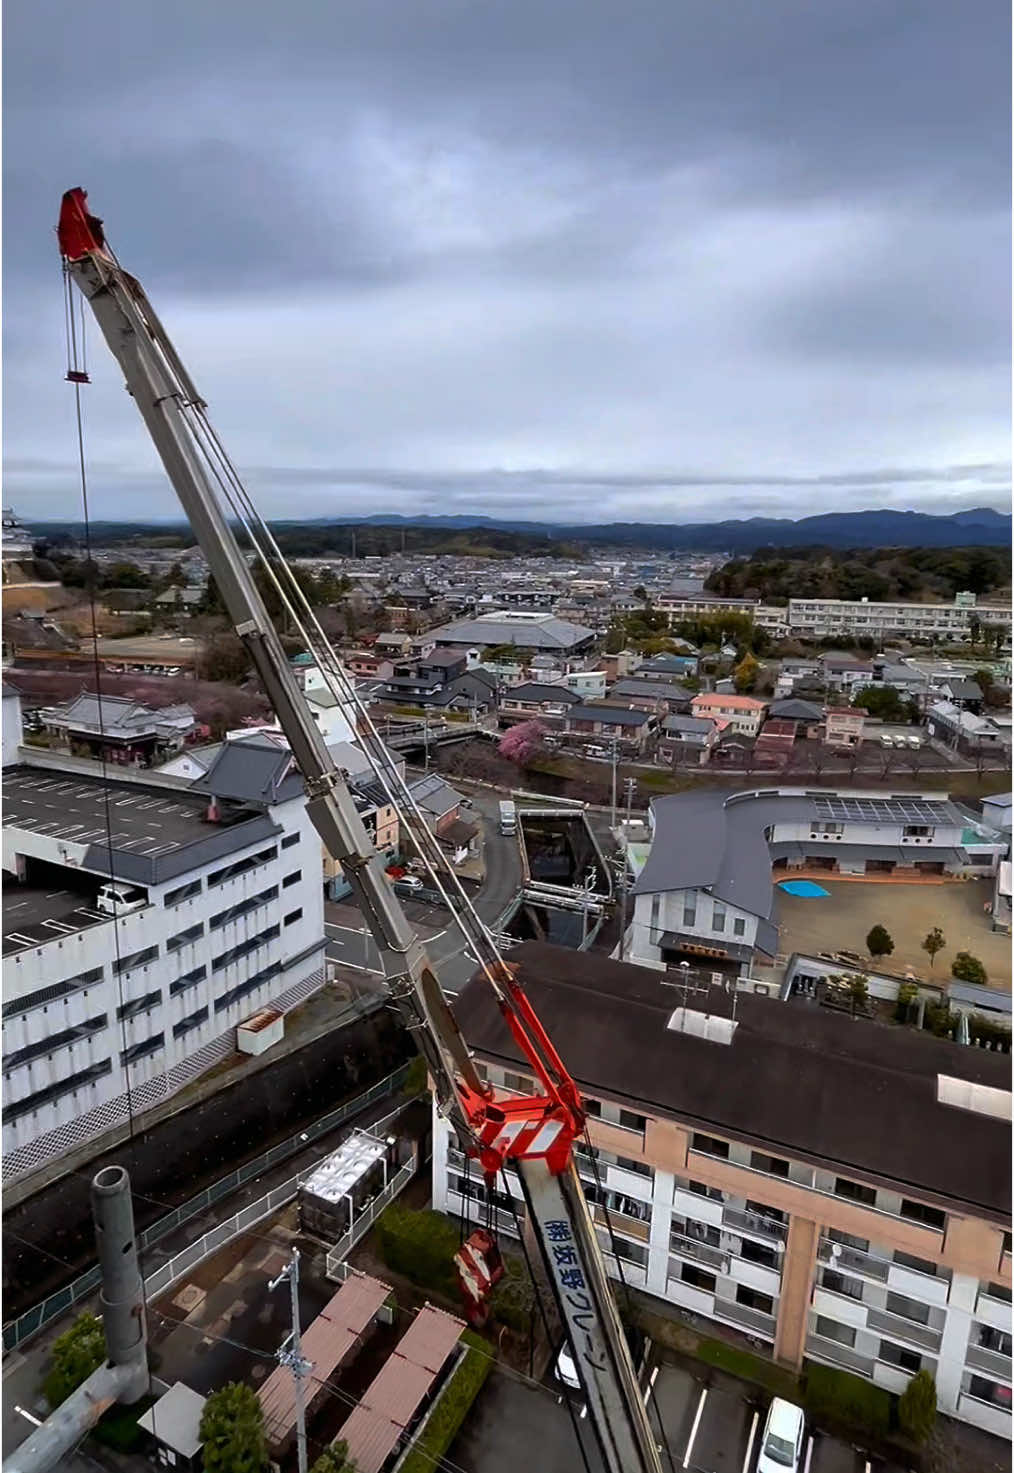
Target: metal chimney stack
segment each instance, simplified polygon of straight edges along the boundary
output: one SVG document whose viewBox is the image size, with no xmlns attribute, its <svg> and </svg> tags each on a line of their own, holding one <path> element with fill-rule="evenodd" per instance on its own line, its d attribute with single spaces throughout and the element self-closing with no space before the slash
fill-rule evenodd
<svg viewBox="0 0 1014 1473">
<path fill-rule="evenodd" d="M 92 1181 L 91 1196 L 99 1260 L 102 1274 L 101 1311 L 108 1360 L 66 1399 L 3 1464 L 3 1473 L 46 1473 L 57 1466 L 114 1403 L 133 1404 L 148 1392 L 147 1340 L 142 1283 L 138 1263 L 129 1178 L 126 1169 L 115 1165 L 99 1171 Z"/>
</svg>

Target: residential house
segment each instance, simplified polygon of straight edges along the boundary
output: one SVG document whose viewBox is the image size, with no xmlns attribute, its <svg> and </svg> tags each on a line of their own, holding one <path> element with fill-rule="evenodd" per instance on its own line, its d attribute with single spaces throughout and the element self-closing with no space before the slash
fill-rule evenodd
<svg viewBox="0 0 1014 1473">
<path fill-rule="evenodd" d="M 373 643 L 374 651 L 383 656 L 393 659 L 407 658 L 411 649 L 411 636 L 404 632 L 387 631 L 377 635 Z"/>
<path fill-rule="evenodd" d="M 981 714 L 984 698 L 982 689 L 975 680 L 954 676 L 934 682 L 935 689 L 941 697 L 962 710 Z"/>
<path fill-rule="evenodd" d="M 703 766 L 707 764 L 719 735 L 719 726 L 712 720 L 677 714 L 664 716 L 656 752 L 657 761 L 669 766 L 694 765 Z"/>
<path fill-rule="evenodd" d="M 56 741 L 78 755 L 93 756 L 114 764 L 147 767 L 199 737 L 201 730 L 191 706 L 181 704 L 155 709 L 128 698 L 84 692 L 62 706 L 43 709 L 40 715 L 45 728 Z"/>
<path fill-rule="evenodd" d="M 643 656 L 635 651 L 624 650 L 611 654 L 607 653 L 600 656 L 598 662 L 598 667 L 604 672 L 608 686 L 617 680 L 633 674 L 641 668 L 645 662 Z"/>
<path fill-rule="evenodd" d="M 820 664 L 818 659 L 805 659 L 793 657 L 781 661 L 776 679 L 775 698 L 782 699 L 795 693 L 797 683 L 805 677 L 820 679 Z"/>
<path fill-rule="evenodd" d="M 753 747 L 753 762 L 758 767 L 785 767 L 790 763 L 798 729 L 797 724 L 793 719 L 767 719 L 762 724 Z"/>
<path fill-rule="evenodd" d="M 856 707 L 842 707 L 829 705 L 826 710 L 824 739 L 827 745 L 839 748 L 859 748 L 863 739 L 864 725 L 869 713 L 864 709 Z"/>
<path fill-rule="evenodd" d="M 541 612 L 528 612 L 507 609 L 481 614 L 476 617 L 441 626 L 431 631 L 435 643 L 442 647 L 487 648 L 492 646 L 513 645 L 517 648 L 573 654 L 589 648 L 595 639 L 595 631 L 557 618 L 552 614 Z"/>
<path fill-rule="evenodd" d="M 871 661 L 861 661 L 847 655 L 829 654 L 821 657 L 821 669 L 824 680 L 829 690 L 847 694 L 859 687 L 871 684 L 873 679 L 873 666 Z"/>
<path fill-rule="evenodd" d="M 614 703 L 622 703 L 633 709 L 649 711 L 662 715 L 673 713 L 690 714 L 691 694 L 685 687 L 658 679 L 643 679 L 639 676 L 622 678 L 614 683 L 609 693 L 609 700 Z"/>
<path fill-rule="evenodd" d="M 428 774 L 409 785 L 416 805 L 426 818 L 428 826 L 451 864 L 462 864 L 475 847 L 479 832 L 477 824 L 462 817 L 461 808 L 462 797 L 440 775 Z"/>
<path fill-rule="evenodd" d="M 572 951 L 528 941 L 510 953 L 517 978 L 551 1039 L 562 1048 L 588 1113 L 588 1141 L 574 1153 L 611 1274 L 666 1315 L 687 1315 L 760 1342 L 775 1362 L 799 1372 L 807 1361 L 835 1368 L 898 1395 L 920 1369 L 933 1376 L 940 1411 L 1008 1441 L 1011 1437 L 1010 1057 L 959 1045 L 914 1029 L 885 1029 L 806 1004 L 739 993 L 734 1014 L 703 964 L 684 989 L 665 976 L 591 952 L 575 970 Z M 455 1001 L 455 1014 L 485 1079 L 499 1090 L 528 1094 L 538 1089 L 484 978 L 475 976 Z M 475 1179 L 445 1118 L 433 1109 L 432 1201 L 455 1221 L 475 1210 Z M 501 1183 L 509 1211 L 493 1205 L 497 1232 L 515 1236 L 527 1230 L 525 1199 L 515 1171 Z M 694 852 L 681 834 L 676 851 Z"/>
<path fill-rule="evenodd" d="M 1010 742 L 1010 733 L 991 719 L 960 709 L 956 704 L 945 701 L 936 701 L 927 705 L 926 724 L 929 735 L 961 752 L 971 755 L 993 752 L 1002 754 Z"/>
<path fill-rule="evenodd" d="M 346 657 L 345 662 L 347 668 L 356 678 L 385 680 L 394 673 L 394 666 L 391 660 L 381 653 L 364 650 L 359 650 Z"/>
<path fill-rule="evenodd" d="M 154 599 L 155 608 L 188 617 L 198 611 L 204 597 L 203 589 L 195 587 L 180 587 L 172 586 Z"/>
<path fill-rule="evenodd" d="M 527 682 L 507 689 L 501 695 L 498 718 L 501 725 L 513 724 L 518 721 L 538 719 L 548 726 L 561 726 L 569 710 L 581 703 L 579 697 L 562 685 L 541 684 L 537 682 Z"/>
<path fill-rule="evenodd" d="M 769 718 L 793 722 L 804 735 L 815 735 L 817 729 L 824 719 L 824 710 L 822 705 L 794 697 L 790 697 L 783 699 L 777 699 L 771 702 L 768 709 Z"/>
<path fill-rule="evenodd" d="M 602 737 L 610 742 L 614 740 L 626 747 L 643 751 L 653 733 L 657 730 L 658 718 L 648 712 L 604 705 L 587 705 L 582 703 L 571 707 L 567 714 L 564 729 L 570 735 Z"/>
<path fill-rule="evenodd" d="M 746 695 L 713 692 L 698 694 L 691 699 L 691 711 L 694 716 L 728 723 L 731 732 L 746 737 L 756 737 L 766 708 L 765 701 Z"/>
<path fill-rule="evenodd" d="M 669 683 L 680 680 L 687 676 L 697 676 L 699 664 L 699 651 L 688 642 L 680 641 L 686 647 L 677 653 L 663 652 L 645 660 L 637 667 L 636 674 L 639 680 L 657 680 Z"/>
</svg>

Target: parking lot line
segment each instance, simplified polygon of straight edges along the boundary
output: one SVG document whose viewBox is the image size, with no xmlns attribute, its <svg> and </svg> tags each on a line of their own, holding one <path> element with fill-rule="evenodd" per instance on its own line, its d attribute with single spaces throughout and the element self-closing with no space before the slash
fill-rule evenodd
<svg viewBox="0 0 1014 1473">
<path fill-rule="evenodd" d="M 813 1453 L 814 1443 L 814 1439 L 813 1434 L 810 1434 L 807 1445 L 804 1461 L 804 1473 L 810 1473 L 810 1467 Z M 867 1465 L 867 1473 L 869 1473 L 869 1465 Z"/>
<path fill-rule="evenodd" d="M 702 1387 L 698 1404 L 682 1464 L 684 1470 L 689 1467 L 693 1449 L 708 1392 L 708 1387 Z"/>
<path fill-rule="evenodd" d="M 750 1429 L 747 1447 L 742 1469 L 742 1473 L 748 1473 L 752 1457 L 754 1442 L 759 1421 L 759 1411 L 755 1409 Z"/>
</svg>

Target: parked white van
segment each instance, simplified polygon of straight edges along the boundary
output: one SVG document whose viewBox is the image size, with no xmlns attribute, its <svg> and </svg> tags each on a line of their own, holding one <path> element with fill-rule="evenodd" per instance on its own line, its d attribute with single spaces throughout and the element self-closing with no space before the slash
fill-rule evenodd
<svg viewBox="0 0 1014 1473">
<path fill-rule="evenodd" d="M 146 893 L 137 887 L 123 884 L 107 884 L 99 890 L 96 901 L 96 909 L 110 915 L 121 916 L 143 908 L 148 903 Z"/>
<path fill-rule="evenodd" d="M 756 1473 L 798 1473 L 801 1463 L 805 1429 L 804 1413 L 801 1408 L 781 1398 L 775 1398 L 771 1403 L 765 1424 L 758 1457 Z"/>
</svg>

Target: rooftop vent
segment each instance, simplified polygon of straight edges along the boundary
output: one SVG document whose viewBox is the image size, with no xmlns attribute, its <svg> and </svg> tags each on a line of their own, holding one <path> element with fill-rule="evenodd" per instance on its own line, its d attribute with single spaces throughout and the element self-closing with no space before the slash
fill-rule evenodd
<svg viewBox="0 0 1014 1473">
<path fill-rule="evenodd" d="M 997 1119 L 1012 1121 L 1012 1093 L 1008 1091 L 941 1074 L 937 1076 L 937 1100 L 941 1103 Z"/>
<path fill-rule="evenodd" d="M 726 1045 L 731 1044 L 734 1033 L 738 1025 L 734 1019 L 714 1015 L 689 1008 L 679 1007 L 671 1015 L 667 1024 L 667 1030 L 680 1032 L 691 1036 Z"/>
</svg>

